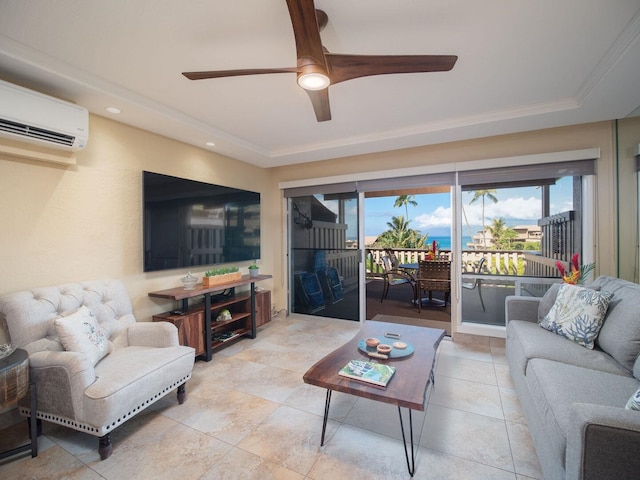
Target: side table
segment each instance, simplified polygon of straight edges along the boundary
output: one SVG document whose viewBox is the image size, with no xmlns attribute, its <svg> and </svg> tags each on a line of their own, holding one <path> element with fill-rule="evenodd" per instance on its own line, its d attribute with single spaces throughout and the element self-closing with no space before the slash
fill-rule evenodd
<svg viewBox="0 0 640 480">
<path fill-rule="evenodd" d="M 37 436 L 36 413 L 36 395 L 35 382 L 30 380 L 28 355 L 26 351 L 22 349 L 17 349 L 10 355 L 0 360 L 0 410 L 15 403 L 29 392 L 30 396 L 30 415 L 29 419 L 30 443 L 0 453 L 0 459 L 15 455 L 15 454 L 30 450 L 32 458 L 37 456 Z"/>
</svg>

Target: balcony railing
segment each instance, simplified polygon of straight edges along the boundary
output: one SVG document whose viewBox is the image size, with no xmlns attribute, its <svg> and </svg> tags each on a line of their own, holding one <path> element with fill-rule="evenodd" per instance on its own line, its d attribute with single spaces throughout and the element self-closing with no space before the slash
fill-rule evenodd
<svg viewBox="0 0 640 480">
<path fill-rule="evenodd" d="M 496 275 L 546 277 L 559 277 L 558 271 L 555 264 L 556 260 L 531 253 L 531 251 L 497 250 L 462 250 L 461 269 L 463 273 L 476 273 L 475 269 L 481 258 L 485 258 L 485 262 L 482 273 Z M 419 261 L 424 260 L 427 253 L 427 249 L 403 249 L 397 248 L 389 249 L 368 247 L 366 251 L 366 257 L 367 275 L 374 276 L 380 276 L 384 271 L 381 258 L 385 255 L 385 250 L 392 250 L 400 264 L 418 263 Z M 442 250 L 438 253 L 451 259 L 451 250 Z"/>
</svg>

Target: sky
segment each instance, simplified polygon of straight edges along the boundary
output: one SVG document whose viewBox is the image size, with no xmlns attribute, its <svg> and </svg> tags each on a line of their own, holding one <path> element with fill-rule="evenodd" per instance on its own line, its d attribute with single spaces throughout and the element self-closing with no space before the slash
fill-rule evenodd
<svg viewBox="0 0 640 480">
<path fill-rule="evenodd" d="M 507 226 L 526 225 L 536 225 L 541 215 L 541 189 L 534 187 L 522 187 L 511 189 L 498 189 L 495 194 L 499 202 L 494 203 L 489 199 L 485 198 L 485 225 L 491 225 L 493 218 L 501 218 Z M 452 222 L 450 193 L 413 196 L 418 206 L 407 206 L 410 222 L 409 226 L 431 236 L 449 236 Z M 392 197 L 378 197 L 365 199 L 365 236 L 376 236 L 389 228 L 387 224 L 393 216 L 406 216 L 405 207 L 393 208 L 397 196 Z M 474 192 L 462 192 L 463 220 L 463 236 L 471 236 L 482 229 L 482 199 L 470 204 Z M 572 177 L 565 177 L 550 188 L 551 214 L 572 210 Z"/>
</svg>

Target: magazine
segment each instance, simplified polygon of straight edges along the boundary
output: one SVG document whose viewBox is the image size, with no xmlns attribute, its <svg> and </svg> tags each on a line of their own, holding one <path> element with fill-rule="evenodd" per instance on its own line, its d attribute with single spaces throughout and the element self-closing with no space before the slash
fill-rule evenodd
<svg viewBox="0 0 640 480">
<path fill-rule="evenodd" d="M 378 363 L 375 363 L 363 360 L 352 360 L 339 371 L 339 375 L 353 379 L 362 381 L 384 387 L 386 386 L 395 372 L 396 367 Z"/>
</svg>

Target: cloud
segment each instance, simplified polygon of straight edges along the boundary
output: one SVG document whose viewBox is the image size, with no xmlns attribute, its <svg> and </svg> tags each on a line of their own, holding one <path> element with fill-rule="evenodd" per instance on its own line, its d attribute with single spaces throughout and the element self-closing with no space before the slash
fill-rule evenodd
<svg viewBox="0 0 640 480">
<path fill-rule="evenodd" d="M 451 226 L 451 208 L 441 206 L 436 208 L 433 213 L 425 213 L 417 216 L 413 219 L 417 229 L 423 229 L 427 227 L 447 226 Z"/>
<path fill-rule="evenodd" d="M 509 220 L 516 220 L 519 222 L 531 222 L 536 223 L 541 215 L 541 203 L 540 199 L 532 196 L 527 198 L 521 197 L 513 197 L 502 200 L 495 204 L 492 202 L 485 202 L 485 223 L 488 223 L 495 218 L 502 218 L 505 222 L 509 224 Z M 432 227 L 447 226 L 451 226 L 451 208 L 445 207 L 438 207 L 431 213 L 424 213 L 415 217 L 416 226 L 420 229 Z M 471 205 L 467 204 L 463 204 L 463 224 L 467 224 L 477 226 L 482 225 L 482 204 L 477 202 Z"/>
</svg>

